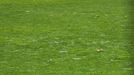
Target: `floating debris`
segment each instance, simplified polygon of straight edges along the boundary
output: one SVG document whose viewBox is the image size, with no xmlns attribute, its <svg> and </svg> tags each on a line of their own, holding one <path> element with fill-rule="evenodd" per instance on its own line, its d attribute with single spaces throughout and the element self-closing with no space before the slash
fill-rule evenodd
<svg viewBox="0 0 134 75">
<path fill-rule="evenodd" d="M 103 52 L 103 49 L 97 49 L 97 52 Z"/>
<path fill-rule="evenodd" d="M 48 62 L 52 62 L 54 60 L 50 59 L 49 58 Z"/>
</svg>

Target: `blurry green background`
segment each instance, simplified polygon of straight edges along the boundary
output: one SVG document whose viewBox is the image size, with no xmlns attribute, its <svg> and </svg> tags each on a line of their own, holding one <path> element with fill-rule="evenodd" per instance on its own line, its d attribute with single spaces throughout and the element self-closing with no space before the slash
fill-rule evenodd
<svg viewBox="0 0 134 75">
<path fill-rule="evenodd" d="M 127 35 L 129 33 L 129 29 L 127 29 L 130 23 L 128 0 L 0 0 L 0 75 L 133 75 L 133 63 L 131 59 L 132 54 L 127 45 L 129 44 L 129 39 Z"/>
</svg>

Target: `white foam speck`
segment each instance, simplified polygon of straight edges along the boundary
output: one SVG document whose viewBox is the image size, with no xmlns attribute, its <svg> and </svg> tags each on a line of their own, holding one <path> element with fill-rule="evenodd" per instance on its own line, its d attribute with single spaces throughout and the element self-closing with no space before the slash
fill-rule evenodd
<svg viewBox="0 0 134 75">
<path fill-rule="evenodd" d="M 54 60 L 50 59 L 47 61 L 50 62 Z"/>
<path fill-rule="evenodd" d="M 74 60 L 81 60 L 81 58 L 71 58 Z"/>
</svg>

